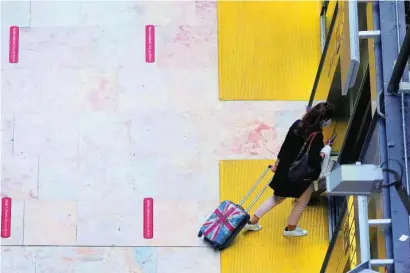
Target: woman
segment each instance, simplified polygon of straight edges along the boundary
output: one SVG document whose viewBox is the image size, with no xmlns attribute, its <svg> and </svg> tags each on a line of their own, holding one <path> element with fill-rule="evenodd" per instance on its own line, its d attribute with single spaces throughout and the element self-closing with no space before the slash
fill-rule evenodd
<svg viewBox="0 0 410 273">
<path fill-rule="evenodd" d="M 274 195 L 268 199 L 257 209 L 247 225 L 245 227 L 246 230 L 257 231 L 262 228 L 258 221 L 269 211 L 288 197 L 298 198 L 290 214 L 287 227 L 283 230 L 283 235 L 288 236 L 303 236 L 307 235 L 307 231 L 298 227 L 298 222 L 304 210 L 309 202 L 313 189 L 312 181 L 317 179 L 321 171 L 321 163 L 322 159 L 321 150 L 324 146 L 322 129 L 330 124 L 334 110 L 331 104 L 326 102 L 318 104 L 306 113 L 301 120 L 297 120 L 290 128 L 280 150 L 276 164 L 271 168 L 275 174 L 269 186 L 274 190 Z M 317 132 L 312 141 L 308 157 L 309 166 L 313 171 L 302 181 L 292 182 L 288 177 L 289 168 L 300 152 L 306 140 L 315 132 Z"/>
</svg>

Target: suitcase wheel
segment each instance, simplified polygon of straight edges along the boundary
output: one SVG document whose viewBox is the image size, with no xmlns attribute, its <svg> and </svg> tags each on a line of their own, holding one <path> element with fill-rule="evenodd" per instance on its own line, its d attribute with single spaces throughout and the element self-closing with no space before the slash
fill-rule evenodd
<svg viewBox="0 0 410 273">
<path fill-rule="evenodd" d="M 202 235 L 203 235 L 201 231 L 199 231 L 198 236 L 198 237 L 202 237 Z"/>
<path fill-rule="evenodd" d="M 213 247 L 215 250 L 219 250 L 221 246 L 219 246 L 221 245 L 217 243 L 213 243 Z"/>
</svg>

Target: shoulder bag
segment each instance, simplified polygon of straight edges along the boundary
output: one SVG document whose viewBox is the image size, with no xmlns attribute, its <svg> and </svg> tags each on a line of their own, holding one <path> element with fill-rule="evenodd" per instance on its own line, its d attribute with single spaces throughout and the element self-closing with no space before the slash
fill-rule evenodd
<svg viewBox="0 0 410 273">
<path fill-rule="evenodd" d="M 299 181 L 304 180 L 304 178 L 308 176 L 311 171 L 311 169 L 308 163 L 309 153 L 312 143 L 318 132 L 313 132 L 315 133 L 310 134 L 308 138 L 306 140 L 303 146 L 298 155 L 294 161 L 290 166 L 288 173 L 288 178 L 292 181 Z"/>
</svg>

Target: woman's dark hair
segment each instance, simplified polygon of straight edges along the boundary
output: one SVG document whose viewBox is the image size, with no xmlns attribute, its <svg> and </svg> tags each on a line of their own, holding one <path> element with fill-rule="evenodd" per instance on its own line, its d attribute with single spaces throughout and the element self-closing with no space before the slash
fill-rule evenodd
<svg viewBox="0 0 410 273">
<path fill-rule="evenodd" d="M 298 133 L 304 136 L 311 134 L 312 132 L 320 130 L 322 123 L 332 118 L 334 112 L 334 108 L 329 102 L 323 102 L 316 105 L 309 110 L 302 118 L 299 124 L 297 129 Z"/>
</svg>

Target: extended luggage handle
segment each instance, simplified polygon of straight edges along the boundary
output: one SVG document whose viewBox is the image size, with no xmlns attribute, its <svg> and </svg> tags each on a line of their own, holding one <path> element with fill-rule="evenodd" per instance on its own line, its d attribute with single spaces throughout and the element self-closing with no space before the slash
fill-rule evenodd
<svg viewBox="0 0 410 273">
<path fill-rule="evenodd" d="M 239 204 L 241 207 L 250 195 L 255 189 L 266 175 L 268 172 L 272 167 L 272 165 L 268 165 L 267 169 L 264 171 L 258 179 L 253 186 L 247 193 L 244 198 L 243 198 Z M 267 187 L 268 187 L 269 183 L 267 183 L 258 195 L 253 201 L 249 207 L 244 211 L 247 212 L 254 206 L 254 205 L 258 200 L 262 194 L 263 194 Z"/>
</svg>

